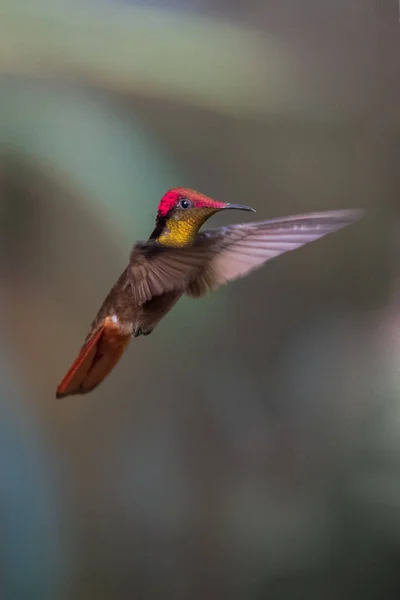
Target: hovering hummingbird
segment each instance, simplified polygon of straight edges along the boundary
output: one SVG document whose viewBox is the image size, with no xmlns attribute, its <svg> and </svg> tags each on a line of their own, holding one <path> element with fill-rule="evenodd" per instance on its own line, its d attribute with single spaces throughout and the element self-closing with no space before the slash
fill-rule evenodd
<svg viewBox="0 0 400 600">
<path fill-rule="evenodd" d="M 148 241 L 136 243 L 131 252 L 128 265 L 105 299 L 93 323 L 79 354 L 57 389 L 56 397 L 60 398 L 68 395 L 88 393 L 101 383 L 115 366 L 132 338 L 150 334 L 158 323 L 172 308 L 183 294 L 193 298 L 198 298 L 232 280 L 244 276 L 267 261 L 351 224 L 362 217 L 363 210 L 340 210 L 305 214 L 243 224 L 237 224 L 198 232 L 209 217 L 222 210 L 233 209 L 255 212 L 253 208 L 244 205 L 218 202 L 189 188 L 176 188 L 167 192 L 160 201 L 154 229 Z"/>
</svg>

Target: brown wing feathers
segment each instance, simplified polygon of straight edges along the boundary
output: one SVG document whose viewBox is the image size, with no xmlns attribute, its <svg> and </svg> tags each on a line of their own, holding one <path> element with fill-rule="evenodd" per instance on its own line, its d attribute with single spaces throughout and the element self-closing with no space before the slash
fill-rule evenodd
<svg viewBox="0 0 400 600">
<path fill-rule="evenodd" d="M 197 275 L 211 254 L 208 248 L 191 246 L 180 248 L 162 247 L 152 240 L 144 244 L 142 243 L 136 245 L 131 255 L 130 270 L 129 278 L 131 286 L 134 303 L 140 306 L 151 300 L 155 296 L 174 291 L 185 291 L 190 280 Z"/>
</svg>

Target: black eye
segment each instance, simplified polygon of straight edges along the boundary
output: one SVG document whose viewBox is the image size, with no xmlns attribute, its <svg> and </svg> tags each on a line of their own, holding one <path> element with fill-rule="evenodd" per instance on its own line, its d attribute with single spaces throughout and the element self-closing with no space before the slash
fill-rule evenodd
<svg viewBox="0 0 400 600">
<path fill-rule="evenodd" d="M 191 206 L 191 202 L 187 199 L 182 199 L 180 202 L 180 204 L 181 208 L 186 209 L 190 208 Z"/>
</svg>

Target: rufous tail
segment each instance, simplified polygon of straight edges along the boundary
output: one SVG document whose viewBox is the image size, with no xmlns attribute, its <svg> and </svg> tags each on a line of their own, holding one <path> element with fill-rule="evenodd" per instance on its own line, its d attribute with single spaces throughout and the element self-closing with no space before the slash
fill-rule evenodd
<svg viewBox="0 0 400 600">
<path fill-rule="evenodd" d="M 103 323 L 95 333 L 83 346 L 79 354 L 62 381 L 57 388 L 56 395 L 57 398 L 62 398 L 69 395 L 85 394 L 91 391 L 96 387 L 107 377 L 119 360 L 131 340 L 131 336 L 122 331 L 120 326 L 109 317 L 106 317 Z"/>
</svg>

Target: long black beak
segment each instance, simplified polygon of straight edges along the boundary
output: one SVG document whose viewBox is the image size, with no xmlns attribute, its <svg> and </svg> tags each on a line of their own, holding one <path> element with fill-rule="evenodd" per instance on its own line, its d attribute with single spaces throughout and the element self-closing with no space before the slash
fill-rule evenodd
<svg viewBox="0 0 400 600">
<path fill-rule="evenodd" d="M 248 211 L 256 212 L 257 211 L 253 208 L 249 206 L 238 204 L 227 203 L 225 207 L 225 209 L 234 209 Z"/>
</svg>

